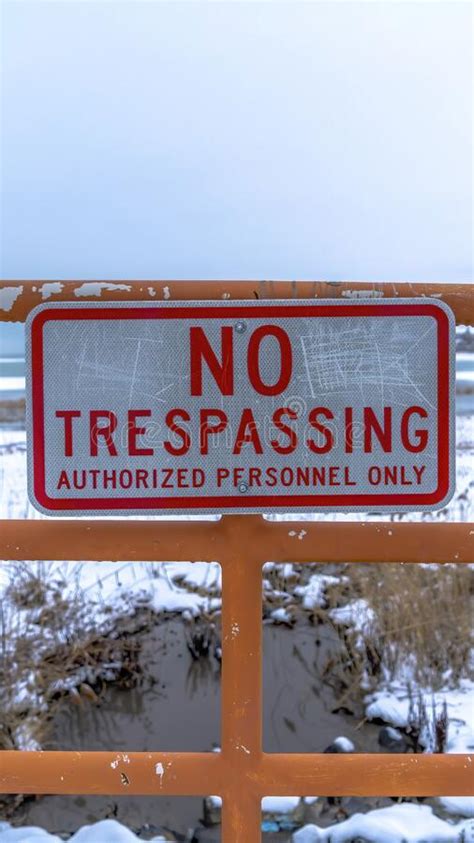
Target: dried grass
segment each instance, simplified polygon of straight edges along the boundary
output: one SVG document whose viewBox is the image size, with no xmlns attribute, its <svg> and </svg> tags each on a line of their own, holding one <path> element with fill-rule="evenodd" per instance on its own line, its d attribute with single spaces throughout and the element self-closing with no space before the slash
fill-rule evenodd
<svg viewBox="0 0 474 843">
<path fill-rule="evenodd" d="M 120 634 L 110 625 L 102 624 L 102 630 L 91 622 L 91 605 L 80 588 L 72 588 L 43 563 L 14 563 L 10 572 L 9 583 L 0 610 L 0 749 L 32 748 L 43 745 L 48 736 L 49 725 L 61 698 L 69 695 L 73 702 L 97 702 L 106 682 L 114 682 L 125 688 L 134 686 L 140 679 L 139 641 L 125 632 Z"/>
<path fill-rule="evenodd" d="M 411 676 L 414 682 L 434 690 L 447 683 L 456 685 L 462 677 L 472 675 L 472 635 L 474 580 L 474 571 L 467 565 L 420 565 L 399 563 L 374 565 L 347 565 L 344 572 L 347 582 L 328 591 L 330 607 L 358 599 L 364 600 L 374 616 L 356 632 L 345 631 L 344 636 L 357 672 L 364 671 L 367 676 L 379 678 L 383 666 L 386 678 L 393 679 L 398 676 Z"/>
</svg>

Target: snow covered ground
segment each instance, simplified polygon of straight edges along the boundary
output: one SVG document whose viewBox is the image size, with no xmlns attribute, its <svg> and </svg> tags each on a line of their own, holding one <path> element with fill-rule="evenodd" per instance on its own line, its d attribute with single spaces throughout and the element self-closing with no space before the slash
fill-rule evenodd
<svg viewBox="0 0 474 843">
<path fill-rule="evenodd" d="M 323 829 L 313 824 L 309 824 L 292 834 L 292 843 L 368 843 L 474 843 L 474 822 L 468 819 L 451 823 L 437 818 L 429 806 L 402 803 L 363 814 L 355 814 L 347 820 Z M 105 820 L 82 828 L 70 838 L 70 843 L 132 843 L 139 840 L 137 836 L 114 820 Z M 7 823 L 0 823 L 0 843 L 61 843 L 61 838 L 36 827 L 13 828 Z M 267 797 L 268 809 L 282 813 L 294 806 L 296 799 L 292 797 L 281 798 Z M 166 843 L 166 837 L 152 837 L 152 843 Z"/>
<path fill-rule="evenodd" d="M 355 814 L 347 820 L 327 828 L 319 828 L 315 825 L 307 825 L 293 835 L 293 843 L 357 843 L 361 841 L 365 843 L 472 843 L 474 839 L 474 823 L 470 820 L 464 820 L 458 823 L 448 823 L 436 817 L 430 807 L 408 803 L 404 803 L 372 811 L 367 814 Z"/>
<path fill-rule="evenodd" d="M 462 679 L 457 688 L 445 689 L 434 692 L 428 689 L 418 689 L 430 703 L 427 709 L 428 718 L 432 719 L 434 710 L 439 712 L 446 699 L 449 722 L 446 752 L 451 753 L 474 753 L 474 685 L 470 680 Z M 406 684 L 399 684 L 395 681 L 367 697 L 366 715 L 371 720 L 381 720 L 394 726 L 403 728 L 408 726 L 410 711 L 410 700 Z M 432 730 L 427 727 L 425 735 L 421 735 L 421 742 L 427 752 L 434 750 L 431 744 Z"/>
<path fill-rule="evenodd" d="M 81 827 L 70 839 L 70 843 L 134 843 L 140 839 L 129 830 L 114 820 L 104 820 L 93 825 Z M 62 839 L 37 827 L 29 827 L 13 828 L 7 823 L 0 823 L 0 843 L 62 843 Z M 166 843 L 166 838 L 162 836 L 152 838 L 151 843 Z"/>
</svg>

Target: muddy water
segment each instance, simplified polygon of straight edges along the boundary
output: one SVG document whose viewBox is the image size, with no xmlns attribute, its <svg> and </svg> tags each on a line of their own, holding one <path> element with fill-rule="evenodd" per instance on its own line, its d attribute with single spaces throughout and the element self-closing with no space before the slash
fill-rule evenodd
<svg viewBox="0 0 474 843">
<path fill-rule="evenodd" d="M 144 673 L 142 686 L 131 690 L 108 689 L 98 704 L 66 705 L 55 719 L 52 739 L 47 749 L 118 750 L 210 751 L 219 742 L 220 724 L 220 688 L 219 665 L 213 660 L 193 662 L 187 649 L 184 625 L 178 621 L 166 621 L 141 634 L 142 645 L 141 662 Z M 264 626 L 264 749 L 270 752 L 300 752 L 323 751 L 338 735 L 344 735 L 353 741 L 358 751 L 377 751 L 377 728 L 366 724 L 359 728 L 360 719 L 345 712 L 333 713 L 336 698 L 332 689 L 321 681 L 321 674 L 331 654 L 337 653 L 337 640 L 333 629 L 303 625 L 292 630 L 282 627 Z M 72 832 L 82 825 L 111 815 L 148 838 L 154 829 L 168 828 L 184 836 L 190 828 L 197 827 L 202 816 L 202 800 L 194 798 L 100 797 L 60 797 L 52 796 L 24 805 L 15 822 L 41 825 L 52 831 Z M 149 835 L 144 829 L 148 823 L 151 827 Z"/>
<path fill-rule="evenodd" d="M 263 734 L 264 750 L 268 752 L 323 752 L 338 736 L 345 736 L 354 743 L 356 751 L 373 752 L 381 751 L 377 743 L 378 727 L 362 722 L 362 711 L 354 709 L 343 697 L 343 690 L 337 687 L 337 681 L 326 668 L 336 659 L 341 647 L 337 635 L 332 627 L 322 625 L 315 627 L 305 624 L 290 630 L 280 627 L 271 626 L 264 628 L 264 715 Z"/>
<path fill-rule="evenodd" d="M 140 661 L 143 672 L 143 681 L 137 688 L 122 690 L 112 687 L 108 689 L 99 705 L 66 706 L 56 720 L 52 749 L 117 750 L 208 751 L 219 742 L 220 726 L 220 665 L 213 659 L 193 661 L 187 649 L 184 624 L 178 621 L 167 621 L 139 634 L 142 645 Z"/>
</svg>

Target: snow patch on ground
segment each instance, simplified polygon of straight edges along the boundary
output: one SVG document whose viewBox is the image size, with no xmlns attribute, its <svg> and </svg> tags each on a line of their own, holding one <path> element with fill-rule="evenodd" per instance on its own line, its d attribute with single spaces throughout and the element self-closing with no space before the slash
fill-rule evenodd
<svg viewBox="0 0 474 843">
<path fill-rule="evenodd" d="M 286 624 L 291 623 L 291 616 L 287 609 L 280 607 L 270 612 L 270 618 L 277 623 L 281 623 Z"/>
<path fill-rule="evenodd" d="M 448 719 L 447 753 L 474 753 L 474 682 L 464 678 L 455 689 L 447 687 L 435 692 L 428 689 L 412 688 L 410 693 L 406 685 L 398 685 L 394 683 L 368 696 L 366 700 L 366 716 L 371 720 L 380 720 L 399 728 L 406 728 L 409 724 L 411 698 L 421 696 L 425 703 L 428 720 L 431 725 L 435 711 L 439 712 L 446 700 Z M 421 740 L 427 751 L 431 751 L 430 739 L 433 729 L 429 728 Z"/>
<path fill-rule="evenodd" d="M 316 574 L 311 576 L 307 585 L 303 586 L 297 586 L 294 590 L 295 595 L 301 598 L 303 608 L 311 610 L 325 605 L 325 593 L 327 588 L 332 585 L 336 585 L 341 582 L 341 577 L 321 574 Z"/>
<path fill-rule="evenodd" d="M 262 799 L 261 807 L 263 812 L 273 814 L 287 814 L 295 810 L 298 806 L 300 802 L 300 797 L 290 796 L 267 796 Z M 208 798 L 210 803 L 215 808 L 222 808 L 222 797 L 214 795 Z M 0 843 L 2 843 L 1 838 L 0 839 Z"/>
<path fill-rule="evenodd" d="M 340 752 L 349 753 L 355 753 L 355 746 L 351 740 L 344 736 L 340 736 L 335 738 L 333 742 L 333 746 L 337 747 Z"/>
<path fill-rule="evenodd" d="M 367 843 L 472 843 L 474 839 L 474 825 L 470 819 L 454 825 L 435 817 L 430 807 L 407 803 L 371 811 L 367 814 L 356 814 L 343 822 L 324 829 L 314 825 L 306 825 L 292 836 L 293 843 L 351 843 L 359 839 Z"/>
<path fill-rule="evenodd" d="M 474 818 L 474 796 L 467 796 L 465 797 L 439 797 L 437 801 L 446 813 L 467 818 Z"/>
<path fill-rule="evenodd" d="M 474 821 L 468 820 L 454 824 L 437 818 L 428 806 L 404 803 L 385 808 L 374 810 L 366 814 L 355 814 L 347 820 L 327 828 L 321 828 L 312 824 L 305 826 L 293 834 L 292 843 L 352 843 L 356 840 L 362 840 L 366 843 L 474 843 Z M 134 843 L 140 839 L 129 830 L 114 820 L 105 820 L 89 826 L 82 827 L 70 839 L 70 843 Z M 0 843 L 61 843 L 61 838 L 36 827 L 12 827 L 7 823 L 0 823 Z M 299 797 L 265 797 L 262 801 L 262 810 L 272 814 L 284 814 L 293 811 L 300 802 Z M 216 808 L 222 804 L 220 797 L 215 796 L 210 798 Z M 153 843 L 166 843 L 163 836 L 152 837 Z M 308 798 L 306 802 L 313 802 L 315 798 Z"/>
<path fill-rule="evenodd" d="M 372 609 L 364 599 L 358 599 L 348 603 L 344 606 L 338 607 L 330 611 L 330 617 L 335 623 L 350 627 L 357 632 L 367 631 L 375 622 L 375 615 Z"/>
<path fill-rule="evenodd" d="M 115 820 L 103 820 L 92 825 L 82 827 L 69 839 L 69 843 L 134 843 L 140 839 L 134 834 Z M 13 828 L 7 823 L 0 823 L 0 843 L 62 843 L 62 839 L 37 827 L 21 827 Z M 160 835 L 151 839 L 150 843 L 166 843 L 166 838 Z"/>
</svg>

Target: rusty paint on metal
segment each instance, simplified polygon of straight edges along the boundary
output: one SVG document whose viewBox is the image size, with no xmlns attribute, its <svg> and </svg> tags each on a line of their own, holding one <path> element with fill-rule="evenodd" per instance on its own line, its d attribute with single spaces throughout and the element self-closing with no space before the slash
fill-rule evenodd
<svg viewBox="0 0 474 843">
<path fill-rule="evenodd" d="M 129 752 L 125 754 L 128 760 L 123 760 L 123 753 L 111 752 L 35 752 L 5 751 L 0 754 L 0 793 L 79 794 L 83 793 L 123 795 L 124 789 L 121 774 L 125 774 L 129 780 L 127 795 L 140 793 L 144 795 L 202 795 L 203 782 L 214 792 L 221 792 L 223 785 L 222 768 L 219 755 L 215 753 L 197 753 Z M 167 773 L 160 778 L 156 771 L 160 764 Z"/>
<path fill-rule="evenodd" d="M 352 563 L 430 562 L 443 563 L 468 563 L 474 561 L 474 525 L 467 523 L 317 522 L 271 521 L 258 516 L 235 516 L 226 516 L 217 522 L 63 520 L 6 520 L 0 522 L 0 558 L 9 560 L 42 559 L 73 561 L 192 561 L 197 558 L 202 561 L 217 561 L 247 570 L 268 560 L 282 562 L 348 562 L 348 552 Z M 305 533 L 304 540 L 294 539 L 301 531 Z M 238 549 L 242 551 L 243 561 L 237 557 Z"/>
<path fill-rule="evenodd" d="M 440 298 L 453 309 L 458 324 L 474 325 L 474 290 L 471 284 L 441 284 L 437 283 L 383 282 L 267 281 L 260 280 L 234 281 L 170 281 L 166 280 L 88 281 L 81 280 L 69 281 L 13 281 L 5 280 L 0 282 L 0 321 L 24 321 L 30 311 L 47 297 L 49 301 L 118 301 L 217 300 L 295 298 L 388 298 L 425 296 Z"/>
<path fill-rule="evenodd" d="M 474 524 L 457 523 L 343 523 L 277 522 L 256 516 L 227 516 L 218 522 L 126 521 L 0 521 L 0 558 L 4 560 L 44 559 L 93 561 L 108 560 L 218 560 L 223 567 L 222 662 L 222 749 L 221 753 L 103 752 L 35 752 L 5 751 L 0 754 L 0 793 L 146 795 L 203 795 L 213 793 L 223 796 L 222 837 L 223 843 L 257 843 L 260 839 L 261 798 L 266 795 L 357 795 L 398 796 L 471 795 L 473 757 L 466 755 L 265 754 L 262 750 L 262 564 L 269 559 L 276 562 L 348 562 L 360 563 L 397 562 L 472 562 L 474 558 Z M 140 300 L 322 297 L 439 296 L 454 309 L 458 324 L 474 324 L 473 291 L 468 285 L 328 283 L 320 282 L 137 282 L 65 282 L 0 282 L 0 321 L 24 321 L 29 311 L 46 297 L 60 301 L 85 299 Z"/>
</svg>

